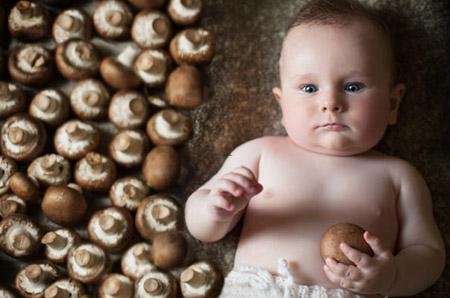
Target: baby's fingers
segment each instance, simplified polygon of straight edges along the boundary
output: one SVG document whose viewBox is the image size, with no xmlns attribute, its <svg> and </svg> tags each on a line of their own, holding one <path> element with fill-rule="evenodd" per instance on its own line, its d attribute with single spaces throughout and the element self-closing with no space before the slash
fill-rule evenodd
<svg viewBox="0 0 450 298">
<path fill-rule="evenodd" d="M 363 235 L 365 240 L 369 245 L 373 251 L 375 255 L 375 256 L 379 256 L 383 258 L 388 258 L 392 256 L 392 253 L 387 249 L 385 247 L 379 238 L 375 236 L 367 231 Z"/>
<path fill-rule="evenodd" d="M 347 244 L 343 242 L 340 246 L 341 251 L 346 255 L 348 259 L 354 263 L 358 268 L 365 268 L 370 267 L 373 263 L 373 262 L 372 258 L 368 255 L 361 252 L 351 247 Z"/>
<path fill-rule="evenodd" d="M 226 178 L 222 178 L 217 181 L 215 186 L 211 191 L 211 195 L 221 195 L 225 192 L 230 194 L 233 196 L 238 197 L 242 195 L 243 194 L 243 190 L 241 186 L 237 183 L 236 182 Z"/>
</svg>

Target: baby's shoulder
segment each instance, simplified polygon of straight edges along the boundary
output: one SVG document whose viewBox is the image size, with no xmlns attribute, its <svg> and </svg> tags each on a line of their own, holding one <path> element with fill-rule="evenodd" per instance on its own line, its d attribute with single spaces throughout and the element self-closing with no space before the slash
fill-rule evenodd
<svg viewBox="0 0 450 298">
<path fill-rule="evenodd" d="M 285 138 L 280 136 L 264 136 L 254 139 L 253 139 L 243 143 L 237 147 L 235 148 L 234 152 L 237 153 L 246 153 L 261 154 L 264 150 L 265 149 L 269 147 L 276 146 L 281 143 L 285 142 Z"/>
</svg>

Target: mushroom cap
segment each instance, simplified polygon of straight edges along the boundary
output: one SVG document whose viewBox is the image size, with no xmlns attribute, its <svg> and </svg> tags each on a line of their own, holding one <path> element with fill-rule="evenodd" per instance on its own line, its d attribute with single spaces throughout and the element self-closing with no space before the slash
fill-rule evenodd
<svg viewBox="0 0 450 298">
<path fill-rule="evenodd" d="M 140 179 L 135 177 L 129 176 L 116 180 L 113 184 L 110 189 L 109 196 L 113 205 L 120 207 L 124 207 L 131 211 L 135 211 L 143 199 L 148 196 L 150 191 L 147 185 Z"/>
<path fill-rule="evenodd" d="M 10 179 L 14 173 L 18 170 L 16 163 L 11 159 L 5 156 L 0 155 L 0 195 L 1 195 L 8 192 L 10 188 Z"/>
<path fill-rule="evenodd" d="M 37 44 L 24 44 L 16 47 L 9 51 L 8 62 L 8 69 L 10 74 L 13 79 L 23 84 L 28 85 L 41 86 L 46 84 L 52 76 L 53 70 L 53 59 L 51 53 L 44 46 Z"/>
<path fill-rule="evenodd" d="M 80 185 L 84 189 L 92 191 L 97 191 L 104 192 L 108 191 L 113 182 L 115 181 L 117 173 L 116 165 L 110 158 L 94 152 L 89 152 L 86 156 L 78 161 L 75 166 L 75 171 L 74 176 L 76 183 Z"/>
<path fill-rule="evenodd" d="M 25 213 L 27 208 L 26 202 L 15 194 L 7 193 L 5 194 L 0 196 L 0 218 L 4 218 L 12 214 L 19 213 Z"/>
<path fill-rule="evenodd" d="M 143 200 L 139 206 L 135 218 L 136 229 L 143 238 L 149 241 L 152 241 L 156 235 L 171 231 L 178 230 L 182 224 L 182 212 L 178 204 L 172 196 L 160 193 L 151 196 Z"/>
<path fill-rule="evenodd" d="M 144 179 L 148 186 L 159 191 L 164 190 L 171 186 L 176 179 L 180 171 L 180 159 L 178 154 L 173 147 L 169 146 L 155 146 L 147 155 L 143 164 L 142 171 Z"/>
<path fill-rule="evenodd" d="M 27 202 L 36 202 L 40 197 L 39 188 L 37 182 L 32 178 L 26 174 L 21 172 L 15 172 L 11 177 L 9 182 L 11 190 L 13 193 Z"/>
<path fill-rule="evenodd" d="M 29 40 L 36 40 L 43 39 L 48 33 L 50 25 L 50 19 L 47 10 L 37 3 L 29 1 L 18 1 L 14 7 L 12 8 L 8 17 L 8 27 L 9 31 L 13 37 L 26 39 Z"/>
<path fill-rule="evenodd" d="M 58 70 L 64 77 L 70 80 L 80 80 L 96 76 L 98 72 L 100 62 L 100 58 L 96 48 L 91 42 L 79 39 L 70 39 L 65 42 L 58 45 L 56 49 L 55 59 Z"/>
<path fill-rule="evenodd" d="M 90 16 L 81 8 L 71 8 L 65 10 L 58 14 L 53 24 L 52 31 L 53 38 L 56 43 L 62 43 L 70 39 L 82 39 L 89 40 L 92 34 L 92 24 Z"/>
<path fill-rule="evenodd" d="M 171 59 L 169 55 L 165 50 L 159 49 L 143 49 L 136 57 L 133 63 L 133 67 L 134 71 L 145 84 L 149 87 L 158 87 L 164 85 L 167 79 L 170 70 L 172 65 Z"/>
<path fill-rule="evenodd" d="M 140 48 L 160 48 L 168 43 L 171 35 L 172 29 L 172 25 L 167 15 L 157 10 L 149 9 L 151 10 L 143 10 L 138 13 L 135 17 L 131 28 L 131 32 L 132 38 Z"/>
<path fill-rule="evenodd" d="M 67 272 L 71 278 L 86 284 L 92 284 L 98 282 L 111 268 L 111 262 L 107 253 L 100 247 L 94 244 L 86 243 L 78 246 L 70 250 L 67 260 Z"/>
<path fill-rule="evenodd" d="M 98 34 L 104 38 L 109 39 L 122 39 L 129 36 L 130 27 L 133 15 L 130 9 L 126 3 L 122 1 L 110 0 L 102 1 L 98 3 L 93 13 L 93 20 L 94 26 Z"/>
<path fill-rule="evenodd" d="M 60 124 L 69 117 L 70 108 L 69 107 L 69 102 L 65 94 L 59 90 L 50 88 L 42 90 L 35 95 L 29 107 L 29 114 L 47 124 L 51 126 L 55 126 Z"/>
<path fill-rule="evenodd" d="M 70 93 L 70 104 L 74 113 L 80 118 L 84 120 L 98 120 L 104 117 L 107 112 L 110 99 L 110 95 L 105 85 L 102 81 L 94 79 L 87 79 L 80 81 L 74 85 Z"/>
<path fill-rule="evenodd" d="M 99 287 L 98 292 L 98 298 L 123 297 L 133 297 L 134 287 L 134 283 L 130 278 L 126 276 L 121 274 L 114 273 L 112 274 L 108 274 L 103 280 Z"/>
<path fill-rule="evenodd" d="M 48 260 L 55 263 L 64 263 L 70 250 L 74 247 L 80 244 L 81 239 L 77 232 L 71 229 L 65 228 L 54 230 L 47 233 L 41 238 L 41 243 L 45 245 L 45 254 Z"/>
<path fill-rule="evenodd" d="M 44 149 L 45 143 L 46 145 L 47 134 L 43 124 L 38 120 L 26 114 L 17 114 L 17 115 L 9 117 L 4 123 L 1 129 L 1 147 L 3 154 L 17 161 L 24 162 L 29 161 L 40 155 Z"/>
<path fill-rule="evenodd" d="M 140 78 L 137 76 L 131 68 L 124 65 L 112 57 L 108 57 L 103 59 L 100 65 L 100 73 L 103 79 L 112 87 L 118 89 L 128 89 L 135 88 L 139 86 L 141 82 Z"/>
<path fill-rule="evenodd" d="M 29 176 L 33 177 L 39 184 L 43 186 L 58 185 L 66 185 L 71 179 L 71 167 L 69 161 L 62 156 L 55 154 L 51 153 L 39 157 L 34 160 L 28 167 L 27 171 Z"/>
<path fill-rule="evenodd" d="M 14 257 L 21 257 L 30 256 L 39 249 L 42 232 L 39 226 L 27 216 L 23 214 L 12 214 L 3 219 L 0 223 L 0 245 L 4 252 Z"/>
<path fill-rule="evenodd" d="M 171 41 L 169 49 L 172 57 L 179 66 L 184 63 L 193 64 L 206 64 L 210 63 L 214 55 L 215 50 L 214 37 L 210 31 L 200 28 L 190 28 L 179 32 Z"/>
<path fill-rule="evenodd" d="M 140 242 L 128 248 L 128 250 L 122 255 L 121 262 L 121 269 L 123 273 L 132 279 L 135 280 L 139 279 L 144 274 L 155 270 L 156 266 L 153 264 L 151 252 L 151 245 L 145 242 Z"/>
<path fill-rule="evenodd" d="M 56 186 L 52 186 L 48 187 L 43 199 L 41 206 L 43 212 L 51 221 L 64 226 L 73 226 L 80 222 L 83 218 L 87 209 L 87 204 L 83 195 L 77 191 L 65 185 L 60 185 Z"/>
<path fill-rule="evenodd" d="M 165 0 L 128 0 L 128 2 L 140 9 L 147 9 L 156 8 L 161 6 L 164 4 Z"/>
<path fill-rule="evenodd" d="M 65 278 L 66 279 L 61 279 L 53 283 L 46 289 L 44 297 L 46 298 L 50 298 L 73 297 L 82 297 L 86 292 L 83 284 L 73 279 Z"/>
<path fill-rule="evenodd" d="M 109 108 L 108 112 L 109 118 L 112 123 L 119 128 L 137 128 L 143 125 L 147 119 L 148 115 L 149 109 L 148 103 L 145 97 L 139 92 L 132 90 L 120 90 L 113 95 Z"/>
<path fill-rule="evenodd" d="M 133 234 L 134 228 L 132 216 L 128 210 L 124 208 L 112 206 L 94 213 L 89 221 L 87 229 L 90 240 L 107 251 L 112 252 L 117 252 L 123 249 L 130 241 Z"/>
<path fill-rule="evenodd" d="M 214 297 L 219 294 L 220 291 L 223 284 L 223 279 L 222 275 L 217 268 L 215 264 L 209 261 L 201 261 L 195 263 L 191 265 L 183 271 L 180 275 L 180 286 L 183 297 L 193 298 L 206 297 Z"/>
<path fill-rule="evenodd" d="M 195 66 L 188 65 L 181 65 L 170 74 L 166 86 L 167 100 L 169 104 L 181 108 L 195 108 L 201 104 L 203 95 L 203 90 L 200 73 Z"/>
<path fill-rule="evenodd" d="M 173 22 L 178 25 L 190 25 L 194 23 L 200 19 L 203 7 L 203 3 L 202 0 L 170 0 L 167 10 L 168 13 Z"/>
<path fill-rule="evenodd" d="M 138 298 L 150 297 L 154 297 L 175 298 L 177 293 L 177 283 L 175 278 L 168 272 L 162 272 L 155 269 L 154 271 L 146 273 L 137 280 L 135 286 L 135 297 Z"/>
<path fill-rule="evenodd" d="M 23 268 L 16 276 L 15 283 L 15 287 L 23 297 L 35 298 L 44 297 L 44 292 L 48 286 L 56 280 L 60 275 L 56 267 L 50 264 L 30 264 Z"/>
<path fill-rule="evenodd" d="M 109 152 L 112 159 L 119 164 L 125 167 L 132 167 L 140 165 L 145 158 L 145 154 L 149 147 L 149 142 L 148 138 L 145 133 L 139 130 L 127 129 L 123 130 L 114 136 L 109 146 Z"/>
<path fill-rule="evenodd" d="M 192 123 L 190 118 L 177 111 L 170 109 L 163 109 L 154 114 L 147 123 L 146 131 L 152 142 L 156 145 L 170 145 L 174 146 L 182 144 L 188 139 L 189 139 L 192 133 Z"/>
<path fill-rule="evenodd" d="M 21 88 L 16 85 L 16 84 L 4 81 L 0 81 L 0 117 L 5 118 L 24 110 L 26 105 L 26 100 L 25 95 Z"/>
<path fill-rule="evenodd" d="M 157 235 L 153 240 L 153 244 L 151 252 L 152 254 L 154 264 L 159 267 L 163 269 L 171 269 L 182 264 L 186 256 L 187 252 L 187 243 L 182 234 L 176 231 L 169 232 Z"/>
</svg>

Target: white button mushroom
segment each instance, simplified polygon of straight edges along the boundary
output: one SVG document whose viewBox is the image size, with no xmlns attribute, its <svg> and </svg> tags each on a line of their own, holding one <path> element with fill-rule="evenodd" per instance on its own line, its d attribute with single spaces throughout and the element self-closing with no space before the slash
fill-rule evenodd
<svg viewBox="0 0 450 298">
<path fill-rule="evenodd" d="M 54 39 L 57 44 L 62 43 L 70 39 L 82 39 L 86 40 L 90 39 L 92 32 L 92 24 L 89 16 L 83 9 L 79 8 L 70 8 L 59 13 L 55 20 L 53 24 L 52 30 L 52 34 Z"/>
<path fill-rule="evenodd" d="M 29 256 L 36 252 L 40 245 L 40 240 L 42 233 L 40 227 L 27 216 L 22 214 L 12 214 L 5 218 L 0 223 L 0 245 L 4 252 L 14 257 L 22 257 Z"/>
<path fill-rule="evenodd" d="M 171 66 L 172 62 L 170 57 L 168 53 L 164 50 L 154 49 L 145 49 L 138 55 L 134 61 L 133 65 L 134 71 L 147 86 L 152 88 L 164 85 L 169 73 Z"/>
<path fill-rule="evenodd" d="M 179 25 L 190 25 L 196 22 L 200 18 L 202 11 L 203 5 L 202 0 L 170 0 L 167 10 L 169 15 L 174 22 Z"/>
<path fill-rule="evenodd" d="M 184 63 L 199 64 L 209 64 L 214 55 L 215 48 L 213 36 L 210 31 L 200 28 L 197 29 L 191 28 L 190 29 L 186 29 L 178 33 L 170 42 L 170 53 L 175 62 L 180 65 Z"/>
<path fill-rule="evenodd" d="M 110 156 L 114 161 L 123 166 L 128 168 L 140 165 L 145 158 L 145 154 L 149 147 L 149 142 L 148 138 L 145 133 L 139 130 L 134 130 L 128 129 L 121 131 L 116 135 L 112 138 L 109 148 Z"/>
<path fill-rule="evenodd" d="M 205 261 L 201 261 L 195 263 L 191 265 L 183 271 L 180 275 L 180 285 L 183 297 L 194 298 L 199 298 L 216 297 L 220 292 L 223 282 L 222 276 L 215 266 L 211 262 Z"/>
<path fill-rule="evenodd" d="M 8 27 L 9 31 L 13 37 L 22 38 L 30 40 L 36 40 L 44 38 L 48 33 L 50 25 L 49 13 L 39 4 L 29 1 L 18 1 L 15 6 L 11 10 L 8 19 Z"/>
<path fill-rule="evenodd" d="M 137 128 L 143 125 L 147 119 L 149 110 L 148 103 L 143 95 L 139 92 L 131 90 L 120 90 L 113 95 L 109 108 L 108 112 L 109 118 L 112 123 L 119 128 Z"/>
<path fill-rule="evenodd" d="M 161 12 L 157 10 L 143 10 L 136 15 L 133 22 L 131 30 L 132 39 L 142 48 L 160 48 L 167 44 L 171 35 L 172 27 L 171 23 L 169 19 L 166 15 Z"/>
<path fill-rule="evenodd" d="M 101 81 L 94 79 L 85 79 L 74 85 L 70 93 L 70 104 L 74 113 L 80 118 L 84 120 L 98 120 L 102 118 L 106 115 L 110 99 L 110 95 L 105 85 Z"/>
<path fill-rule="evenodd" d="M 42 90 L 35 95 L 29 107 L 29 114 L 47 124 L 51 126 L 55 126 L 60 124 L 68 118 L 70 110 L 69 107 L 69 102 L 65 94 L 59 90 L 50 88 Z"/>
<path fill-rule="evenodd" d="M 44 298 L 82 298 L 86 292 L 83 284 L 77 281 L 72 279 L 67 278 L 65 279 L 61 279 L 53 283 L 45 290 L 44 294 Z"/>
<path fill-rule="evenodd" d="M 3 81 L 0 81 L 0 117 L 5 118 L 10 116 L 16 113 L 23 111 L 26 105 L 26 100 L 24 92 L 15 84 Z"/>
<path fill-rule="evenodd" d="M 145 274 L 136 282 L 135 289 L 135 298 L 148 298 L 152 297 L 169 298 L 175 298 L 177 291 L 177 284 L 175 278 L 171 274 L 155 270 L 156 271 L 149 272 Z"/>
<path fill-rule="evenodd" d="M 111 268 L 111 263 L 108 254 L 101 248 L 97 245 L 86 243 L 78 246 L 70 251 L 67 260 L 67 270 L 70 277 L 85 284 L 90 284 L 95 283 L 102 279 L 107 274 Z"/>
<path fill-rule="evenodd" d="M 7 193 L 8 194 L 1 195 L 0 198 L 0 218 L 4 218 L 12 214 L 21 213 L 25 213 L 26 211 L 27 206 L 25 201 L 19 197 L 13 194 Z"/>
<path fill-rule="evenodd" d="M 53 265 L 47 264 L 32 264 L 27 266 L 18 273 L 15 280 L 15 287 L 23 297 L 31 298 L 38 297 L 43 297 L 45 289 L 59 277 L 59 274 L 57 270 Z"/>
<path fill-rule="evenodd" d="M 55 263 L 64 263 L 70 250 L 74 247 L 79 245 L 81 241 L 80 236 L 73 230 L 65 228 L 61 228 L 47 233 L 41 238 L 41 243 L 45 245 L 45 254 L 48 260 Z"/>
<path fill-rule="evenodd" d="M 131 211 L 135 211 L 143 199 L 148 195 L 150 191 L 147 185 L 140 179 L 135 177 L 129 176 L 116 180 L 111 187 L 109 194 L 112 204 L 119 207 L 124 207 Z"/>
<path fill-rule="evenodd" d="M 146 131 L 152 142 L 156 145 L 170 145 L 174 146 L 179 145 L 186 141 L 191 136 L 192 130 L 192 124 L 190 118 L 177 111 L 170 109 L 164 109 L 154 114 L 147 123 Z"/>
<path fill-rule="evenodd" d="M 155 270 L 156 266 L 152 262 L 151 249 L 151 245 L 145 242 L 141 242 L 132 246 L 122 255 L 121 262 L 121 269 L 123 273 L 132 279 L 135 280 L 139 279 L 142 276 L 147 273 Z"/>
<path fill-rule="evenodd" d="M 28 175 L 36 179 L 40 185 L 44 186 L 57 185 L 65 185 L 70 181 L 71 177 L 71 167 L 69 161 L 62 156 L 53 153 L 51 154 L 47 154 L 37 158 L 28 166 Z"/>
<path fill-rule="evenodd" d="M 108 157 L 102 155 L 98 153 L 90 152 L 83 158 L 78 161 L 75 166 L 75 171 L 74 176 L 76 183 L 84 189 L 92 191 L 97 191 L 104 192 L 108 191 L 113 182 L 115 181 L 117 173 L 116 166 L 112 160 Z"/>
<path fill-rule="evenodd" d="M 98 3 L 93 13 L 93 20 L 94 26 L 98 34 L 103 37 L 109 39 L 119 39 L 124 38 L 128 36 L 133 15 L 130 9 L 126 3 L 122 1 L 110 0 L 102 1 Z"/>
</svg>

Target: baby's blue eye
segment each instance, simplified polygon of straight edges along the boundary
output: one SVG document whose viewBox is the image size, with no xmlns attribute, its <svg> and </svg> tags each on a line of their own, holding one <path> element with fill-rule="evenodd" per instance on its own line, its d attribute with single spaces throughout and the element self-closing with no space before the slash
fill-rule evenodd
<svg viewBox="0 0 450 298">
<path fill-rule="evenodd" d="M 361 83 L 348 83 L 350 84 L 346 84 L 344 89 L 349 92 L 353 92 L 353 93 L 361 91 L 365 86 Z"/>
<path fill-rule="evenodd" d="M 302 91 L 306 93 L 312 93 L 317 92 L 318 88 L 316 86 L 311 84 L 307 84 L 302 87 Z"/>
</svg>

